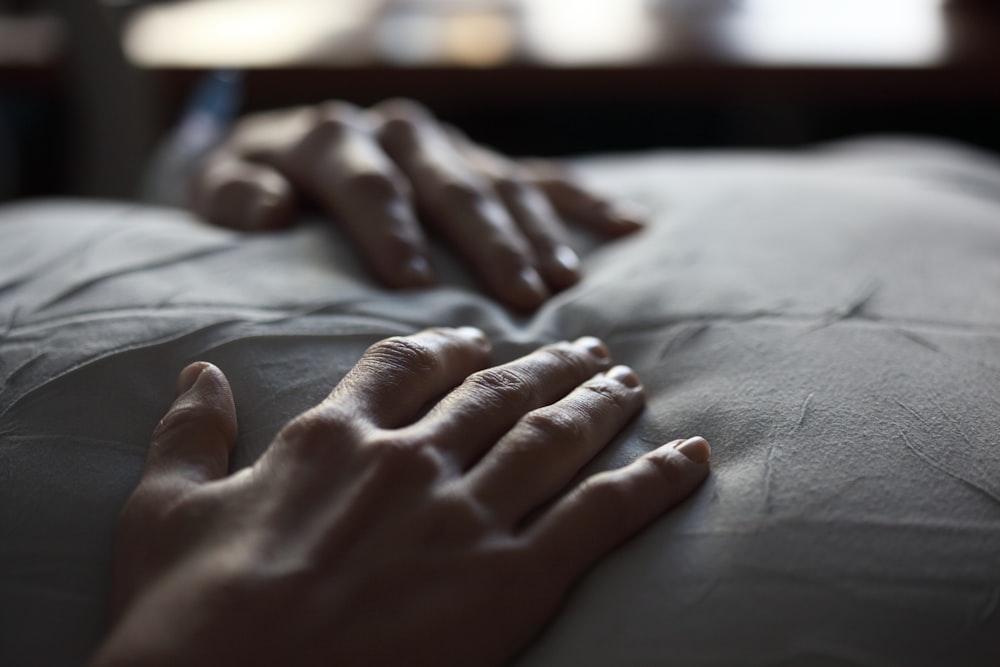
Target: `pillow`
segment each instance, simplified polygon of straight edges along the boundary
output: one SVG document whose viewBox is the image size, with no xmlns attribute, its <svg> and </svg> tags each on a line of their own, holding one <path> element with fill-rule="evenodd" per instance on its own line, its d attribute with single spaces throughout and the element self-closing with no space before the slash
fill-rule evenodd
<svg viewBox="0 0 1000 667">
<path fill-rule="evenodd" d="M 564 610 L 519 660 L 519 665 L 891 665 L 996 664 L 1000 647 L 1000 171 L 993 159 L 948 145 L 892 141 L 790 153 L 656 153 L 589 159 L 575 165 L 595 186 L 646 205 L 654 222 L 639 235 L 602 246 L 584 243 L 586 279 L 529 317 L 513 315 L 483 296 L 445 252 L 435 251 L 443 284 L 426 291 L 385 292 L 373 284 L 334 225 L 313 220 L 286 232 L 250 237 L 206 226 L 177 210 L 111 202 L 47 201 L 7 205 L 0 215 L 0 664 L 79 664 L 95 648 L 103 632 L 115 516 L 138 479 L 150 434 L 172 399 L 175 374 L 190 361 L 206 359 L 220 366 L 232 381 L 240 427 L 236 466 L 251 464 L 287 420 L 320 400 L 374 340 L 434 325 L 479 325 L 493 338 L 499 363 L 548 342 L 590 334 L 604 338 L 619 361 L 634 366 L 648 387 L 648 408 L 590 467 L 618 466 L 668 439 L 702 434 L 713 444 L 713 475 L 694 497 L 602 562 L 576 589 Z"/>
</svg>

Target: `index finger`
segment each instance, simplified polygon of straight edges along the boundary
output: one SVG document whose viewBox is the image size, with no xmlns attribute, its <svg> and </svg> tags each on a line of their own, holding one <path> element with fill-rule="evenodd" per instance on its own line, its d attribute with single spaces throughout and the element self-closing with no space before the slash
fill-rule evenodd
<svg viewBox="0 0 1000 667">
<path fill-rule="evenodd" d="M 337 406 L 383 429 L 397 428 L 415 420 L 420 410 L 430 401 L 458 385 L 470 374 L 482 369 L 490 362 L 490 343 L 481 330 L 470 327 L 455 329 L 439 328 L 425 330 L 410 336 L 385 339 L 372 345 L 323 402 L 313 410 L 322 412 L 327 406 Z"/>
<path fill-rule="evenodd" d="M 429 285 L 433 280 L 424 238 L 412 209 L 409 184 L 379 146 L 364 116 L 352 106 L 339 102 L 322 105 L 312 127 L 278 163 L 292 181 L 338 218 L 377 277 L 391 287 L 417 287 Z"/>
</svg>

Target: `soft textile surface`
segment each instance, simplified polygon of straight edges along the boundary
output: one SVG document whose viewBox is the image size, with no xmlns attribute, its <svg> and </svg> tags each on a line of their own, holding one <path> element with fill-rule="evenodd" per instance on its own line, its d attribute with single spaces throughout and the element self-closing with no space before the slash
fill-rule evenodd
<svg viewBox="0 0 1000 667">
<path fill-rule="evenodd" d="M 224 369 L 233 383 L 240 421 L 238 465 L 254 460 L 285 420 L 322 398 L 371 341 L 433 325 L 477 324 L 492 336 L 499 362 L 556 339 L 598 334 L 646 380 L 650 406 L 594 467 L 617 465 L 668 439 L 701 433 L 714 446 L 714 474 L 695 497 L 602 563 L 576 590 L 568 606 L 522 659 L 521 665 L 917 665 L 998 664 L 1000 636 L 1000 170 L 989 159 L 952 147 L 885 142 L 790 154 L 628 156 L 579 163 L 594 184 L 648 205 L 656 223 L 641 235 L 588 251 L 586 280 L 529 318 L 514 317 L 472 289 L 460 270 L 446 262 L 444 286 L 421 293 L 385 293 L 372 284 L 328 225 L 312 224 L 270 236 L 247 237 L 200 225 L 179 211 L 110 203 L 52 202 L 7 206 L 0 216 L 0 664 L 78 664 L 100 638 L 114 519 L 138 476 L 150 432 L 171 401 L 176 373 L 191 360 L 208 359 Z"/>
</svg>

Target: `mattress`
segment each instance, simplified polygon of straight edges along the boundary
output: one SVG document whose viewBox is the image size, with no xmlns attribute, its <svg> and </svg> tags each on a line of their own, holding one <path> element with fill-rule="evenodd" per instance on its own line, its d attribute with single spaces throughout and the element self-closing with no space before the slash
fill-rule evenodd
<svg viewBox="0 0 1000 667">
<path fill-rule="evenodd" d="M 232 382 L 240 424 L 235 467 L 253 462 L 284 422 L 324 397 L 370 343 L 432 325 L 475 325 L 489 333 L 499 363 L 546 343 L 588 334 L 604 338 L 618 361 L 633 366 L 647 385 L 648 407 L 590 468 L 615 467 L 672 438 L 703 434 L 713 445 L 713 474 L 696 495 L 607 558 L 576 588 L 563 611 L 518 661 L 518 665 L 994 665 L 1000 663 L 1000 167 L 994 159 L 959 146 L 881 139 L 785 153 L 642 153 L 575 160 L 580 176 L 603 191 L 638 202 L 651 213 L 649 229 L 606 245 L 579 234 L 587 277 L 530 316 L 513 314 L 486 297 L 445 249 L 433 249 L 440 285 L 424 291 L 388 292 L 373 284 L 334 222 L 311 218 L 284 232 L 249 236 L 206 226 L 180 210 L 117 202 L 53 200 L 8 204 L 0 213 L 0 664 L 65 665 L 82 663 L 103 635 L 114 519 L 138 478 L 151 431 L 172 400 L 175 374 L 199 358 L 220 365 Z"/>
</svg>

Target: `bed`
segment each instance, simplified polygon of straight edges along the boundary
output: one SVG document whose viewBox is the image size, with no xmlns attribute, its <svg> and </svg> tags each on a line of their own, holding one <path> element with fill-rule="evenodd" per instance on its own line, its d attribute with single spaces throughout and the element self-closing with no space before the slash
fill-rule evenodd
<svg viewBox="0 0 1000 667">
<path fill-rule="evenodd" d="M 591 467 L 616 466 L 673 437 L 701 434 L 713 444 L 713 475 L 694 497 L 607 559 L 582 582 L 565 608 L 517 665 L 994 665 L 1000 663 L 1000 162 L 968 148 L 930 141 L 878 139 L 779 153 L 647 153 L 576 160 L 580 175 L 603 190 L 636 200 L 652 213 L 649 230 L 603 246 L 581 235 L 587 278 L 530 316 L 514 315 L 486 298 L 445 251 L 435 250 L 442 285 L 418 292 L 385 292 L 372 283 L 333 224 L 314 219 L 281 233 L 247 236 L 203 225 L 180 210 L 117 202 L 58 200 L 15 203 L 0 207 L 0 665 L 79 665 L 102 637 L 114 518 L 138 478 L 150 433 L 170 402 L 177 371 L 200 358 L 221 366 L 233 384 L 240 426 L 236 466 L 252 463 L 285 421 L 322 398 L 371 342 L 431 325 L 476 325 L 491 335 L 498 363 L 554 340 L 597 334 L 645 380 L 649 406 Z"/>
</svg>

